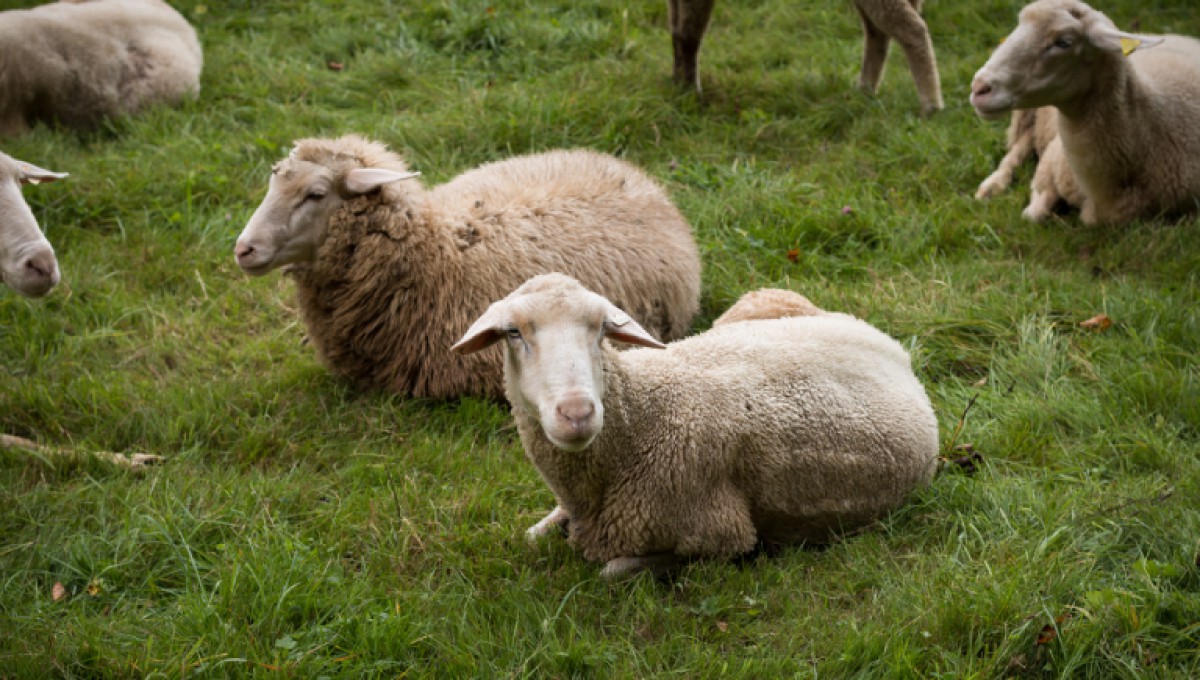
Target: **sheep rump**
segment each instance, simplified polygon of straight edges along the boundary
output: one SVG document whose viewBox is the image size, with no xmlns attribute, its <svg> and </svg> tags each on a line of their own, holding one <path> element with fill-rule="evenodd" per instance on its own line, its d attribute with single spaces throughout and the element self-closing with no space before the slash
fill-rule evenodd
<svg viewBox="0 0 1200 680">
<path fill-rule="evenodd" d="M 35 122 L 57 123 L 71 128 L 90 129 L 105 118 L 135 113 L 158 101 L 173 104 L 198 93 L 203 57 L 195 31 L 179 13 L 160 0 L 96 0 L 81 3 L 59 2 L 28 9 L 0 12 L 0 137 L 22 134 Z"/>
</svg>

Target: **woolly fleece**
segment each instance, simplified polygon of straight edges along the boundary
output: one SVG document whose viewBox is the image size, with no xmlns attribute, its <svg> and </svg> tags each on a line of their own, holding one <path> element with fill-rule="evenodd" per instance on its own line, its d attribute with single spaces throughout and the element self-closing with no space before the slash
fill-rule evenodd
<svg viewBox="0 0 1200 680">
<path fill-rule="evenodd" d="M 396 392 L 424 397 L 503 396 L 502 360 L 497 349 L 464 357 L 446 351 L 490 303 L 535 274 L 564 270 L 617 302 L 655 336 L 668 341 L 687 335 L 699 306 L 700 260 L 690 227 L 658 184 L 632 165 L 610 156 L 583 150 L 559 150 L 486 164 L 426 191 L 416 179 L 393 183 L 376 193 L 352 197 L 329 218 L 313 264 L 293 267 L 300 306 L 310 339 L 331 370 L 360 382 Z M 404 161 L 381 145 L 352 135 L 333 140 L 298 140 L 292 157 L 328 166 L 341 176 L 354 167 L 375 167 L 406 171 Z M 291 160 L 283 160 L 276 171 L 286 173 Z"/>
</svg>

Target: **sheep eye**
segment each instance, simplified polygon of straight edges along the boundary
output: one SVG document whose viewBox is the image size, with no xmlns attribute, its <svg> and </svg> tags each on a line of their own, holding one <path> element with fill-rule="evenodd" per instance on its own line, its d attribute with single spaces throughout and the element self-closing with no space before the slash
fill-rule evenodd
<svg viewBox="0 0 1200 680">
<path fill-rule="evenodd" d="M 522 336 L 520 330 L 514 327 L 506 329 L 507 334 L 509 339 L 514 341 L 521 340 Z"/>
<path fill-rule="evenodd" d="M 1053 47 L 1064 50 L 1071 48 L 1073 44 L 1073 40 L 1068 36 L 1062 36 L 1055 40 Z"/>
<path fill-rule="evenodd" d="M 323 192 L 314 191 L 308 193 L 304 198 L 305 201 L 319 201 L 325 197 L 325 193 Z"/>
</svg>

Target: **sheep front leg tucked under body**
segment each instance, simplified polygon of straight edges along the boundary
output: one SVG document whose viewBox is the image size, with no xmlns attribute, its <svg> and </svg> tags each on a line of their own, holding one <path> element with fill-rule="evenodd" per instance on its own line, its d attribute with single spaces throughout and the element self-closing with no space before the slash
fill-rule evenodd
<svg viewBox="0 0 1200 680">
<path fill-rule="evenodd" d="M 531 541 L 535 541 L 552 533 L 556 530 L 562 531 L 566 528 L 570 520 L 568 512 L 561 506 L 556 506 L 553 510 L 542 519 L 526 531 L 526 538 Z"/>
</svg>

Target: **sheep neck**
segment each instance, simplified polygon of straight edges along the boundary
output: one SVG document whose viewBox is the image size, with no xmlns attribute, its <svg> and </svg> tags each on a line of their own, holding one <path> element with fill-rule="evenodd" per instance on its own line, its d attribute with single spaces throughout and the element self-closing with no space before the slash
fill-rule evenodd
<svg viewBox="0 0 1200 680">
<path fill-rule="evenodd" d="M 1157 127 L 1154 107 L 1148 105 L 1144 86 L 1126 56 L 1110 56 L 1097 64 L 1097 76 L 1092 90 L 1072 101 L 1056 105 L 1059 112 L 1058 128 L 1073 171 L 1088 188 L 1091 195 L 1106 195 L 1113 192 L 1113 188 L 1126 186 L 1141 166 L 1142 150 L 1147 149 L 1146 130 Z M 1086 165 L 1078 159 L 1090 159 Z"/>
<path fill-rule="evenodd" d="M 337 372 L 366 383 L 401 392 L 426 393 L 436 379 L 425 364 L 424 356 L 453 342 L 441 319 L 434 318 L 440 297 L 455 289 L 460 278 L 450 268 L 446 249 L 454 250 L 425 212 L 410 202 L 376 194 L 352 198 L 329 216 L 325 237 L 312 264 L 294 270 L 298 298 L 310 339 L 327 364 Z M 409 347 L 411 351 L 397 352 L 395 347 Z"/>
</svg>

